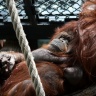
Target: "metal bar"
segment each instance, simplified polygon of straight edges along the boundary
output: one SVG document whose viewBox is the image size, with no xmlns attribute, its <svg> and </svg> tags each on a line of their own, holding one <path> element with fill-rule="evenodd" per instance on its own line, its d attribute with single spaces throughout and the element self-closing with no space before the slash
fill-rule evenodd
<svg viewBox="0 0 96 96">
<path fill-rule="evenodd" d="M 36 25 L 37 24 L 35 16 L 35 10 L 33 5 L 32 7 L 32 4 L 30 0 L 23 0 L 24 2 L 24 7 L 25 11 L 28 16 L 29 21 L 32 25 Z"/>
</svg>

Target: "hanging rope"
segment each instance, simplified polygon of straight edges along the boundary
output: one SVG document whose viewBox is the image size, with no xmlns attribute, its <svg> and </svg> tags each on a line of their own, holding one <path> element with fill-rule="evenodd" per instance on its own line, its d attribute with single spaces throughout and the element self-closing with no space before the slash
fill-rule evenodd
<svg viewBox="0 0 96 96">
<path fill-rule="evenodd" d="M 29 70 L 30 75 L 32 79 L 32 81 L 34 85 L 34 87 L 36 91 L 36 95 L 39 96 L 45 96 L 45 93 L 41 82 L 40 78 L 38 74 L 38 71 L 37 71 L 33 56 L 32 57 L 32 53 L 28 44 L 28 42 L 26 38 L 26 36 L 23 29 L 20 19 L 19 15 L 18 14 L 18 10 L 17 12 L 16 6 L 14 0 L 6 0 L 7 6 L 9 10 L 9 12 L 11 16 L 13 27 L 16 33 L 17 38 L 19 42 L 22 52 L 24 53 L 25 59 L 27 62 L 27 63 Z"/>
</svg>

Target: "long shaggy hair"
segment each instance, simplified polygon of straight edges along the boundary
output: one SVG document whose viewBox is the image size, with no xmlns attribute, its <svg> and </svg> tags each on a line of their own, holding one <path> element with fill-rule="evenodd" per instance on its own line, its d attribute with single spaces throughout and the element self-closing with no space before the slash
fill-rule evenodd
<svg viewBox="0 0 96 96">
<path fill-rule="evenodd" d="M 86 2 L 85 2 L 82 7 L 82 12 L 81 10 L 80 17 L 78 23 L 79 36 L 80 36 L 79 44 L 76 51 L 77 51 L 77 56 L 78 56 L 80 61 L 84 67 L 86 71 L 89 75 L 89 76 L 96 77 L 96 0 L 90 0 Z"/>
</svg>

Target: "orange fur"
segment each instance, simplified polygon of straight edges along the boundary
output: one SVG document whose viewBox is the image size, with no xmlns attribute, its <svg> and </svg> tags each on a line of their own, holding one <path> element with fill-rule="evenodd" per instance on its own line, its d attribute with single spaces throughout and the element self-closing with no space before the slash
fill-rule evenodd
<svg viewBox="0 0 96 96">
<path fill-rule="evenodd" d="M 36 96 L 32 82 L 30 78 L 28 70 L 25 62 L 21 62 L 21 63 L 17 65 L 17 66 L 13 71 L 10 76 L 5 83 L 0 93 L 1 93 L 1 96 L 13 96 L 14 93 L 14 96 Z M 57 66 L 53 64 L 46 62 L 41 63 L 43 62 L 39 63 L 37 63 L 37 66 L 36 64 L 39 73 L 40 79 L 41 77 L 41 82 L 43 83 L 44 89 L 46 93 L 46 96 L 55 96 L 59 95 L 60 96 L 64 93 L 64 89 L 63 85 L 64 81 L 63 76 L 63 71 Z"/>
<path fill-rule="evenodd" d="M 81 62 L 84 67 L 86 71 L 90 76 L 95 77 L 96 75 L 96 59 L 95 61 L 96 57 L 96 1 L 94 0 L 90 0 L 86 2 L 85 2 L 82 7 L 82 11 L 81 11 L 79 20 L 78 22 L 78 26 L 80 38 L 79 47 L 78 45 L 77 52 L 78 50 L 80 51 L 76 54 L 79 55 Z"/>
</svg>

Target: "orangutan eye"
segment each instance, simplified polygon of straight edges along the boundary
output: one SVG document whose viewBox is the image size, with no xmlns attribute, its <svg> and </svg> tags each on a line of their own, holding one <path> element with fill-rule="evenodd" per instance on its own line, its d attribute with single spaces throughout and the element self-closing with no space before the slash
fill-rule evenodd
<svg viewBox="0 0 96 96">
<path fill-rule="evenodd" d="M 72 41 L 70 39 L 70 37 L 63 35 L 62 35 L 58 38 L 60 39 L 67 40 L 68 42 Z"/>
</svg>

